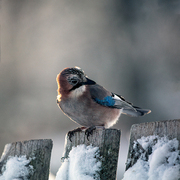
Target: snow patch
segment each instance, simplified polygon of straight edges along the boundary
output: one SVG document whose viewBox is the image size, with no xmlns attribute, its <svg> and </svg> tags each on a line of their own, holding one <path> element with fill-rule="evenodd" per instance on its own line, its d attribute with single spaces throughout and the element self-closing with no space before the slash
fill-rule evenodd
<svg viewBox="0 0 180 180">
<path fill-rule="evenodd" d="M 27 180 L 29 175 L 33 173 L 33 166 L 29 164 L 31 160 L 32 159 L 27 159 L 25 155 L 24 156 L 16 157 L 18 156 L 13 157 L 9 157 L 9 158 L 4 166 L 3 165 L 2 171 L 2 175 L 0 176 L 0 180 L 17 180 L 22 179 Z"/>
<path fill-rule="evenodd" d="M 133 147 L 134 155 L 138 157 L 139 157 L 136 163 L 125 172 L 123 180 L 132 180 L 130 179 L 137 180 L 178 180 L 180 176 L 180 152 L 178 149 L 179 143 L 177 139 L 170 140 L 166 137 L 159 137 L 154 135 L 154 136 L 143 137 L 135 142 L 134 143 Z M 127 161 L 129 162 L 132 160 L 130 159 Z"/>
<path fill-rule="evenodd" d="M 90 180 L 100 180 L 99 174 L 98 172 L 100 171 L 101 167 L 100 157 L 99 152 L 99 148 L 97 147 L 93 147 L 92 145 L 88 146 L 82 145 L 80 145 L 76 147 L 73 147 L 69 154 L 69 158 L 68 159 L 64 159 L 64 161 L 59 169 L 56 176 L 56 180 L 85 180 L 83 179 Z"/>
</svg>

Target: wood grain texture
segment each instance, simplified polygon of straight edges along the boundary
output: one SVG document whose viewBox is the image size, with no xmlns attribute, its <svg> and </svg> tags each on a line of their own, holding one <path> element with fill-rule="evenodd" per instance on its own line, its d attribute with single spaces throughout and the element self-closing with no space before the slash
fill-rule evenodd
<svg viewBox="0 0 180 180">
<path fill-rule="evenodd" d="M 8 144 L 5 146 L 4 151 L 1 157 L 0 162 L 0 174 L 2 173 L 1 170 L 3 166 L 4 165 L 5 165 L 9 157 L 19 156 L 18 157 L 25 155 L 27 159 L 32 159 L 29 164 L 33 166 L 34 173 L 27 178 L 30 180 L 36 180 L 34 179 L 43 180 L 48 180 L 49 174 L 49 167 L 51 154 L 52 146 L 52 140 L 48 139 L 43 139 L 41 140 L 31 140 L 27 141 L 15 142 Z"/>
<path fill-rule="evenodd" d="M 74 147 L 75 147 L 81 144 L 85 144 L 87 146 L 91 145 L 95 147 L 99 147 L 100 152 L 100 156 L 103 157 L 102 162 L 102 169 L 100 173 L 100 179 L 103 180 L 109 179 L 114 180 L 116 179 L 117 166 L 118 158 L 120 143 L 120 134 L 121 134 L 120 130 L 114 129 L 98 129 L 94 130 L 92 135 L 89 136 L 89 142 L 84 132 L 76 132 L 74 136 L 72 138 L 72 143 L 66 135 L 65 144 L 65 148 L 63 156 L 63 158 L 68 158 L 69 153 L 74 145 Z"/>
<path fill-rule="evenodd" d="M 145 123 L 137 124 L 132 125 L 131 130 L 129 148 L 128 157 L 131 161 L 128 160 L 128 162 L 126 166 L 126 170 L 131 167 L 136 163 L 138 157 L 134 156 L 133 153 L 133 145 L 135 140 L 136 142 L 138 138 L 139 139 L 143 136 L 145 137 L 153 135 L 157 135 L 160 137 L 167 136 L 170 140 L 175 138 L 180 142 L 180 119 L 176 119 L 178 120 L 171 120 L 155 122 L 149 122 Z M 179 150 L 180 148 L 180 143 L 179 144 Z M 140 150 L 142 147 L 139 146 Z M 143 153 L 143 148 L 142 151 Z"/>
</svg>

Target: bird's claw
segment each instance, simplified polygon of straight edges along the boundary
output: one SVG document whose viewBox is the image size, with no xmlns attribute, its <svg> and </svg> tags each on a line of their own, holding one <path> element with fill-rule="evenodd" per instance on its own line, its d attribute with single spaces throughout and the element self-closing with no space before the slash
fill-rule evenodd
<svg viewBox="0 0 180 180">
<path fill-rule="evenodd" d="M 69 131 L 67 135 L 70 141 L 72 142 L 72 137 L 74 136 L 75 132 L 79 132 L 82 131 L 82 128 L 77 128 L 71 131 Z"/>
<path fill-rule="evenodd" d="M 74 136 L 74 131 L 69 131 L 67 135 L 70 141 L 72 142 L 71 138 Z"/>
<path fill-rule="evenodd" d="M 70 141 L 72 142 L 72 137 L 74 136 L 75 132 L 79 132 L 83 130 L 84 129 L 86 128 L 85 127 L 82 127 L 78 128 L 68 132 L 67 135 Z M 96 126 L 92 126 L 88 128 L 85 130 L 85 135 L 86 135 L 88 142 L 89 140 L 89 136 L 92 135 L 94 130 L 96 130 Z"/>
<path fill-rule="evenodd" d="M 88 142 L 89 140 L 89 136 L 92 135 L 94 130 L 96 130 L 96 126 L 93 126 L 89 127 L 89 128 L 85 130 L 85 134 L 87 137 Z"/>
</svg>

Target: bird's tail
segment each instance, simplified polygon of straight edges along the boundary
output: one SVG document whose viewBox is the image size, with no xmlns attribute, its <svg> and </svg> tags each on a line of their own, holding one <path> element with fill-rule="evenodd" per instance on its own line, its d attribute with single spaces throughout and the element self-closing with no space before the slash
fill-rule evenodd
<svg viewBox="0 0 180 180">
<path fill-rule="evenodd" d="M 150 113 L 152 111 L 148 109 L 142 109 L 138 107 L 134 106 L 131 107 L 133 108 L 124 108 L 122 109 L 122 113 L 130 116 L 135 117 L 142 116 Z"/>
</svg>

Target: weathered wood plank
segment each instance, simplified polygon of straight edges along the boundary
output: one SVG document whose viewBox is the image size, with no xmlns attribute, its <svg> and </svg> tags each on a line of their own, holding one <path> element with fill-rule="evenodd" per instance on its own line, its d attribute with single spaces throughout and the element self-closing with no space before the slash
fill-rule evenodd
<svg viewBox="0 0 180 180">
<path fill-rule="evenodd" d="M 48 180 L 49 174 L 49 167 L 51 154 L 52 146 L 52 140 L 48 139 L 44 139 L 42 140 L 31 140 L 27 141 L 15 142 L 8 144 L 5 146 L 4 151 L 0 160 L 0 174 L 2 174 L 1 169 L 2 171 L 2 167 L 6 164 L 7 160 L 11 157 L 15 157 L 15 156 L 19 157 L 25 155 L 27 159 L 32 159 L 29 164 L 33 166 L 33 174 L 28 177 L 29 180 L 36 180 L 34 179 L 43 180 Z"/>
<path fill-rule="evenodd" d="M 133 156 L 133 144 L 135 140 L 136 142 L 138 138 L 139 140 L 142 136 L 146 137 L 152 135 L 157 135 L 160 137 L 166 136 L 170 139 L 174 139 L 175 138 L 180 142 L 180 119 L 176 119 L 178 120 L 171 120 L 155 122 L 149 122 L 145 123 L 137 124 L 132 125 L 131 129 L 130 140 L 129 146 L 128 159 L 131 159 L 131 161 L 127 163 L 126 168 L 126 170 L 131 167 L 136 163 L 137 157 Z M 179 144 L 179 150 L 180 148 L 180 143 Z M 140 146 L 139 148 L 141 148 Z M 143 149 L 142 150 L 143 152 Z"/>
<path fill-rule="evenodd" d="M 63 158 L 68 158 L 69 153 L 74 145 L 74 147 L 75 147 L 81 144 L 85 144 L 87 146 L 91 145 L 95 147 L 99 147 L 100 152 L 100 156 L 102 156 L 103 157 L 102 162 L 102 169 L 100 173 L 100 178 L 103 180 L 108 179 L 115 180 L 116 178 L 117 167 L 119 150 L 120 144 L 120 134 L 121 134 L 120 130 L 114 129 L 97 129 L 93 131 L 93 134 L 89 136 L 89 142 L 84 132 L 76 132 L 74 136 L 72 138 L 72 143 L 66 135 L 65 142 L 65 148 L 63 156 Z"/>
</svg>

